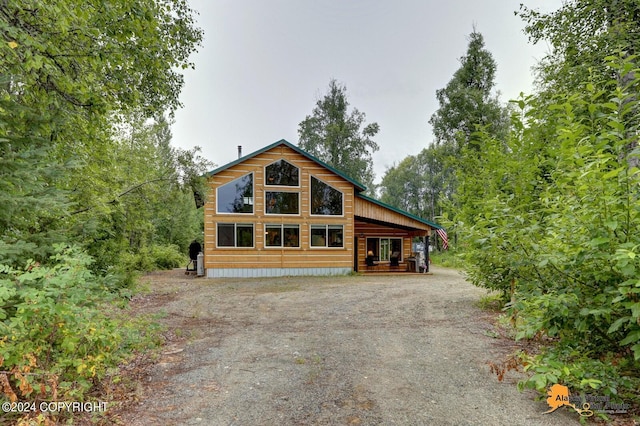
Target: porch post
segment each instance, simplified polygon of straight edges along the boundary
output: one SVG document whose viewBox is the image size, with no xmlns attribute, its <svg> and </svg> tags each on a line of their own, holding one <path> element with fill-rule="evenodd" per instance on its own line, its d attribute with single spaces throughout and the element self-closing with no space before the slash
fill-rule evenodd
<svg viewBox="0 0 640 426">
<path fill-rule="evenodd" d="M 424 237 L 425 239 L 424 247 L 425 253 L 425 273 L 430 272 L 429 269 L 430 260 L 429 257 L 429 248 L 430 240 L 429 235 L 428 235 Z"/>
</svg>

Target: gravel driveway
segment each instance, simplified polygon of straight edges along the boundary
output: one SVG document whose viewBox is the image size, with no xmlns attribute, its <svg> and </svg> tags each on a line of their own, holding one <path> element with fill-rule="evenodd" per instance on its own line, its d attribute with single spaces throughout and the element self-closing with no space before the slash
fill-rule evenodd
<svg viewBox="0 0 640 426">
<path fill-rule="evenodd" d="M 337 277 L 299 277 L 252 279 L 194 279 L 177 270 L 149 276 L 151 293 L 134 299 L 136 310 L 167 313 L 162 320 L 176 336 L 151 369 L 139 392 L 140 401 L 121 415 L 124 424 L 135 425 L 563 425 L 579 424 L 576 414 L 563 409 L 545 416 L 546 402 L 535 401 L 533 392 L 518 393 L 513 378 L 499 382 L 486 363 L 500 361 L 514 348 L 502 339 L 492 338 L 491 315 L 479 310 L 474 304 L 485 292 L 467 283 L 456 271 L 434 267 L 432 275 L 376 275 Z"/>
</svg>

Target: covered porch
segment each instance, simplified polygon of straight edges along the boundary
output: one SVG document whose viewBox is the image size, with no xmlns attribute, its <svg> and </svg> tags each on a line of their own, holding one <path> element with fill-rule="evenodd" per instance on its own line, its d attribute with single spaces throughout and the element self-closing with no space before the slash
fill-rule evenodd
<svg viewBox="0 0 640 426">
<path fill-rule="evenodd" d="M 425 267 L 428 273 L 428 238 L 431 234 L 432 229 L 437 229 L 438 225 L 385 204 L 379 201 L 358 194 L 355 199 L 354 220 L 354 271 L 366 273 L 393 272 L 420 272 L 420 263 Z M 421 243 L 421 251 L 417 253 L 413 241 L 417 237 Z M 422 255 L 425 262 L 420 261 Z"/>
</svg>

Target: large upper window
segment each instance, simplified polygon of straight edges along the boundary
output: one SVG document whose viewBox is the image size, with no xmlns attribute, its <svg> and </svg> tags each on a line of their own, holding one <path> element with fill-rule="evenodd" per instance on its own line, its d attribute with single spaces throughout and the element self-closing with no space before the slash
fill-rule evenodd
<svg viewBox="0 0 640 426">
<path fill-rule="evenodd" d="M 343 247 L 343 225 L 311 225 L 311 247 Z"/>
<path fill-rule="evenodd" d="M 339 191 L 327 184 L 312 176 L 311 179 L 311 214 L 316 215 L 343 215 L 343 194 Z"/>
<path fill-rule="evenodd" d="M 265 227 L 265 247 L 299 247 L 299 225 L 287 224 L 272 224 L 274 225 L 267 224 Z"/>
<path fill-rule="evenodd" d="M 299 186 L 299 168 L 282 159 L 268 165 L 265 169 L 265 185 L 282 186 Z"/>
<path fill-rule="evenodd" d="M 253 213 L 253 174 L 250 173 L 221 186 L 217 190 L 217 213 Z"/>
<path fill-rule="evenodd" d="M 265 191 L 265 214 L 299 214 L 299 194 L 296 192 L 287 192 Z"/>
<path fill-rule="evenodd" d="M 252 224 L 221 223 L 217 224 L 217 247 L 254 247 L 254 228 Z"/>
</svg>

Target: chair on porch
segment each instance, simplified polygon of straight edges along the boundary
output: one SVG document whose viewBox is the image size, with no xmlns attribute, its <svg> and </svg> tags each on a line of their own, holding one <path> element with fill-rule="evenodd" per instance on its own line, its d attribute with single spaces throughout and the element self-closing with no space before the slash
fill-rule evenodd
<svg viewBox="0 0 640 426">
<path fill-rule="evenodd" d="M 369 251 L 365 260 L 367 267 L 367 269 L 373 268 L 378 266 L 380 264 L 377 262 L 377 258 L 374 256 L 372 251 Z"/>
<path fill-rule="evenodd" d="M 391 254 L 390 259 L 390 266 L 393 267 L 398 267 L 400 266 L 399 263 L 400 252 L 399 251 L 395 251 Z"/>
</svg>

